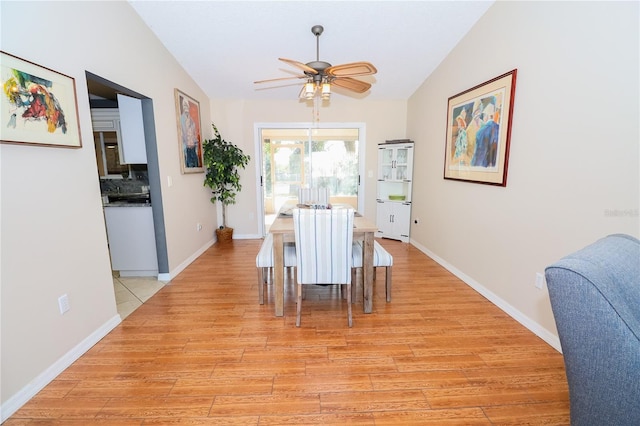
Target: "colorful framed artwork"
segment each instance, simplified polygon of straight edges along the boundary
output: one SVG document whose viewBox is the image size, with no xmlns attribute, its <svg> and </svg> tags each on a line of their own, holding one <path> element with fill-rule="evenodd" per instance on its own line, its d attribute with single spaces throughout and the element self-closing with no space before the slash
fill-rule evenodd
<svg viewBox="0 0 640 426">
<path fill-rule="evenodd" d="M 178 136 L 180 151 L 181 170 L 183 174 L 190 173 L 204 173 L 203 163 L 201 123 L 200 114 L 200 107 L 198 101 L 175 88 L 175 96 L 177 119 Z"/>
<path fill-rule="evenodd" d="M 75 82 L 73 78 L 7 53 L 0 50 L 0 78 L 3 91 L 0 97 L 0 143 L 26 144 L 72 148 L 82 147 L 79 125 Z"/>
<path fill-rule="evenodd" d="M 506 186 L 512 120 L 517 70 L 515 69 L 507 73 L 453 96 L 448 99 L 448 108 L 444 171 L 444 179 L 448 179 L 500 186 Z"/>
</svg>

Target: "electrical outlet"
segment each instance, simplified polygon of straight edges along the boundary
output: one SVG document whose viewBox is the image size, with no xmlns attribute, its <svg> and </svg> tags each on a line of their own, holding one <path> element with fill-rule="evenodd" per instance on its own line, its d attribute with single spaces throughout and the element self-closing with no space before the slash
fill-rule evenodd
<svg viewBox="0 0 640 426">
<path fill-rule="evenodd" d="M 544 275 L 541 273 L 536 273 L 535 287 L 538 289 L 542 289 L 544 285 L 544 280 L 545 282 Z"/>
<path fill-rule="evenodd" d="M 64 294 L 58 298 L 58 302 L 59 306 L 60 314 L 63 314 L 70 310 L 70 304 L 69 299 L 67 294 Z"/>
</svg>

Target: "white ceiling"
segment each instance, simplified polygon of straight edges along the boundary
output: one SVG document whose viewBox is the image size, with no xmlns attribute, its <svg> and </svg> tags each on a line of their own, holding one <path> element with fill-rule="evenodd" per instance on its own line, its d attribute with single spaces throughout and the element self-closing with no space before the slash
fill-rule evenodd
<svg viewBox="0 0 640 426">
<path fill-rule="evenodd" d="M 493 1 L 395 1 L 391 0 L 361 1 L 275 1 L 269 0 L 247 1 L 146 1 L 129 0 L 131 5 L 188 73 L 211 98 L 260 99 L 296 99 L 303 80 L 295 79 L 275 83 L 256 85 L 253 81 L 299 75 L 299 70 L 277 59 L 281 57 L 305 63 L 316 60 L 316 40 L 310 29 L 316 23 L 325 27 L 320 39 L 320 60 L 335 65 L 360 61 L 369 61 L 379 70 L 376 75 L 357 78 L 373 83 L 371 90 L 361 95 L 335 90 L 344 96 L 372 99 L 407 99 L 422 83 L 493 3 Z"/>
</svg>

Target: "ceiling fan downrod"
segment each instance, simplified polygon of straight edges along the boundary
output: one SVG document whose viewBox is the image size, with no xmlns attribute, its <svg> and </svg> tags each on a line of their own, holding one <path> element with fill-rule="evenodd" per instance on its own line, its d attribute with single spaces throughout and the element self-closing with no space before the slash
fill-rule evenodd
<svg viewBox="0 0 640 426">
<path fill-rule="evenodd" d="M 314 25 L 311 29 L 312 33 L 316 36 L 316 61 L 312 61 L 305 64 L 316 71 L 316 73 L 305 72 L 306 75 L 313 78 L 316 83 L 319 83 L 326 76 L 324 71 L 331 66 L 330 62 L 320 61 L 319 56 L 319 39 L 324 29 L 322 25 Z"/>
<path fill-rule="evenodd" d="M 312 33 L 316 36 L 316 50 L 317 54 L 316 57 L 316 61 L 319 62 L 319 40 L 320 36 L 323 32 L 324 29 L 322 25 L 314 25 L 311 29 Z"/>
</svg>

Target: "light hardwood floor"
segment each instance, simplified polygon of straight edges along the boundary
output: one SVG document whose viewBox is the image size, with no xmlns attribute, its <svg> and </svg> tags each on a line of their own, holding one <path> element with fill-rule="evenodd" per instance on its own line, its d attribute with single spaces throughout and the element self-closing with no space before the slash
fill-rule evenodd
<svg viewBox="0 0 640 426">
<path fill-rule="evenodd" d="M 412 425 L 569 425 L 568 391 L 562 355 L 408 243 L 378 240 L 394 257 L 392 303 L 385 303 L 384 268 L 378 270 L 373 314 L 362 314 L 361 294 L 354 306 L 354 328 L 347 328 L 345 300 L 340 300 L 335 287 L 311 286 L 302 305 L 302 327 L 295 328 L 295 299 L 290 279 L 285 288 L 285 317 L 275 318 L 271 287 L 267 304 L 259 306 L 255 260 L 260 240 L 235 240 L 231 243 L 214 245 L 169 284 L 164 287 L 4 423 L 7 425 L 177 425 Z"/>
</svg>

